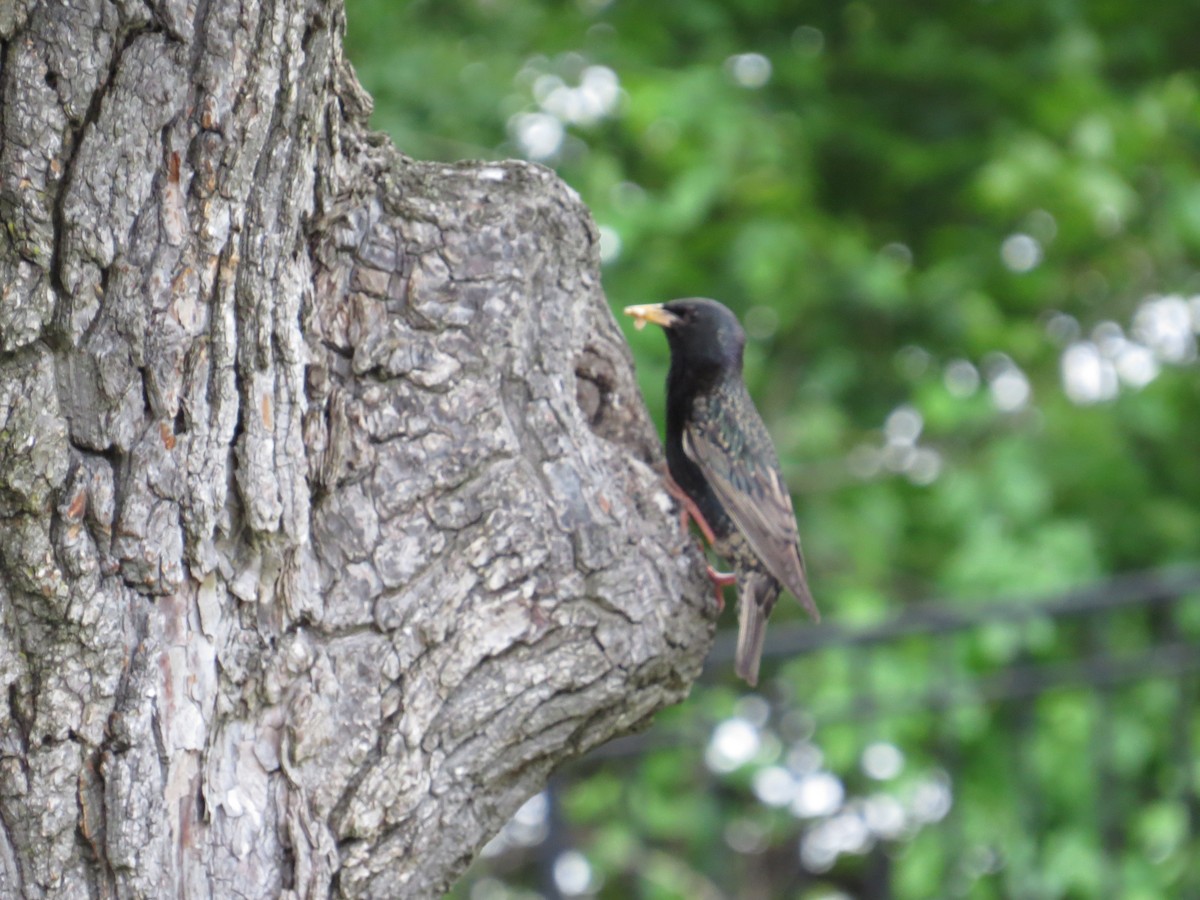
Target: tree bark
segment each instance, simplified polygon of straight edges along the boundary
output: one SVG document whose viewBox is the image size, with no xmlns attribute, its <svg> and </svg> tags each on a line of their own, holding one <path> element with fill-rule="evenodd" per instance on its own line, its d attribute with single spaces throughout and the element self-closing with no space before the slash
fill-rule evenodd
<svg viewBox="0 0 1200 900">
<path fill-rule="evenodd" d="M 630 357 L 599 288 L 596 231 L 579 199 L 547 170 L 523 163 L 436 165 L 408 161 L 365 127 L 369 104 L 341 55 L 341 4 L 317 0 L 158 2 L 0 0 L 0 683 L 0 897 L 438 896 L 515 809 L 562 762 L 635 727 L 686 694 L 711 640 L 708 588 L 656 474 L 660 450 L 632 380 Z"/>
</svg>

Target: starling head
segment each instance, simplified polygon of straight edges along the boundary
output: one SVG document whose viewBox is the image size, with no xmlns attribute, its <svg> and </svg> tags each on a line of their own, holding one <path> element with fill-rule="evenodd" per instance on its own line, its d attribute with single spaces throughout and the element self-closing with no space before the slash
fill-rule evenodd
<svg viewBox="0 0 1200 900">
<path fill-rule="evenodd" d="M 636 327 L 641 328 L 647 321 L 660 325 L 666 333 L 673 361 L 683 368 L 695 371 L 717 370 L 741 373 L 745 334 L 734 314 L 718 301 L 701 298 L 675 299 L 665 304 L 650 304 L 625 307 L 624 312 L 636 319 Z"/>
</svg>

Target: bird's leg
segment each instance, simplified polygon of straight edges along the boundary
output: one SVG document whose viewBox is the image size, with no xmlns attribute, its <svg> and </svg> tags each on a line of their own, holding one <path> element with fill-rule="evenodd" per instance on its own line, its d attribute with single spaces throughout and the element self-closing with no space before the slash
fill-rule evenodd
<svg viewBox="0 0 1200 900">
<path fill-rule="evenodd" d="M 696 504 L 673 479 L 668 471 L 664 479 L 664 483 L 668 492 L 679 503 L 681 511 L 681 526 L 686 533 L 688 526 L 689 519 L 696 523 L 705 539 L 710 546 L 716 544 L 715 535 Z"/>
<path fill-rule="evenodd" d="M 689 519 L 696 523 L 706 541 L 711 546 L 716 545 L 716 538 L 711 528 L 695 503 L 674 480 L 668 470 L 665 474 L 664 482 L 669 494 L 675 498 L 681 507 L 680 519 L 682 528 L 686 534 L 688 530 Z M 718 612 L 722 611 L 724 607 L 723 588 L 736 583 L 736 576 L 732 573 L 724 573 L 717 570 L 710 564 L 706 564 L 706 574 L 714 586 Z"/>
</svg>

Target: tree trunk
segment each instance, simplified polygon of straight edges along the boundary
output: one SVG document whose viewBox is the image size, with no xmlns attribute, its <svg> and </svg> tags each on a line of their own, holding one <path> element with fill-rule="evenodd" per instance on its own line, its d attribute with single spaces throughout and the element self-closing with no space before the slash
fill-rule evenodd
<svg viewBox="0 0 1200 900">
<path fill-rule="evenodd" d="M 712 637 L 703 575 L 657 478 L 658 445 L 633 383 L 628 352 L 600 293 L 595 230 L 578 198 L 548 171 L 525 163 L 434 165 L 410 162 L 365 129 L 369 104 L 341 55 L 341 4 L 317 0 L 161 2 L 0 0 L 0 671 L 7 708 L 0 720 L 0 897 L 436 897 L 556 765 L 630 729 L 685 695 Z"/>
</svg>

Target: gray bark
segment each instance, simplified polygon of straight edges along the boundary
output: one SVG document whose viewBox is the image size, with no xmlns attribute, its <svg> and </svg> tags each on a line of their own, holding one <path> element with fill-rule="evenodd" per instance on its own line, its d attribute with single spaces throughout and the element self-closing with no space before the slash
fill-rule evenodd
<svg viewBox="0 0 1200 900">
<path fill-rule="evenodd" d="M 655 472 L 660 453 L 631 376 L 630 357 L 599 289 L 595 230 L 579 199 L 546 170 L 528 164 L 430 165 L 407 161 L 365 128 L 369 104 L 341 56 L 341 4 L 316 0 L 161 2 L 0 0 L 0 703 L 0 897 L 436 897 L 552 769 L 684 697 L 711 639 L 707 587 Z"/>
</svg>

